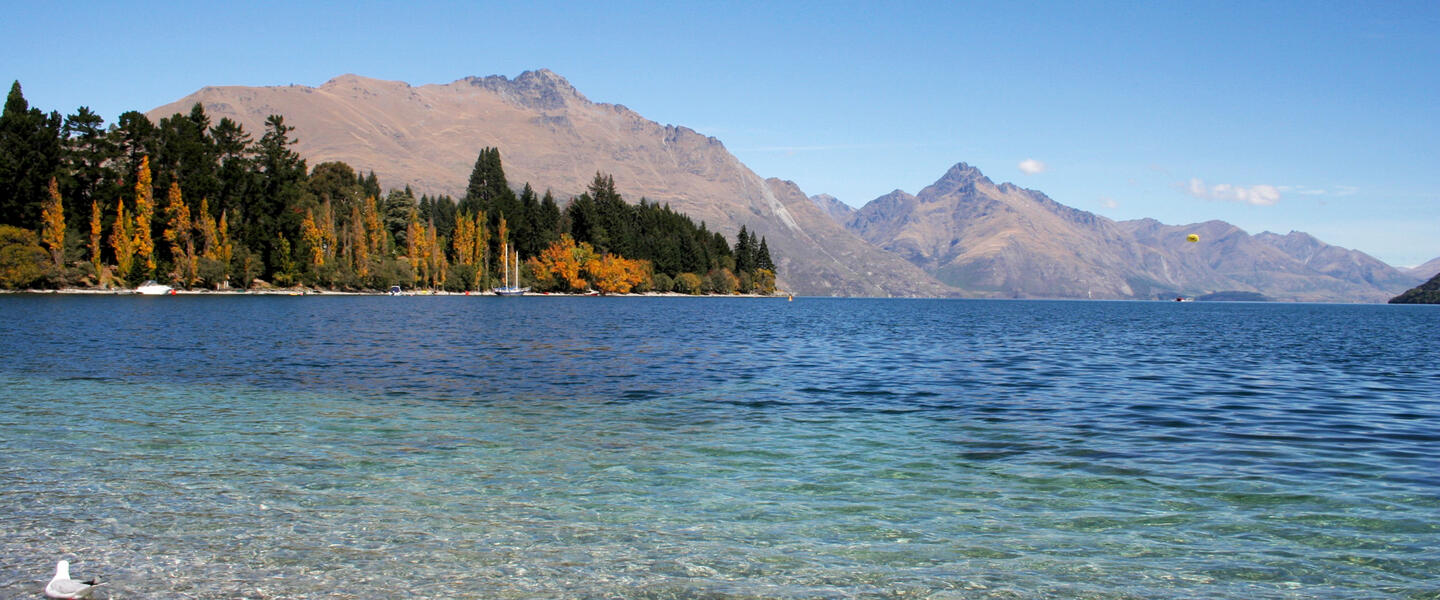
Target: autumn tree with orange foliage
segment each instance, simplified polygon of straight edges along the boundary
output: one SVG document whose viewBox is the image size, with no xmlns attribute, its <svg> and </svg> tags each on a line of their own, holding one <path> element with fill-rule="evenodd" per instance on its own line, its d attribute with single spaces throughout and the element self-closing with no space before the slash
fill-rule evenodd
<svg viewBox="0 0 1440 600">
<path fill-rule="evenodd" d="M 325 237 L 324 233 L 317 223 L 313 210 L 307 210 L 301 225 L 301 236 L 309 250 L 312 267 L 319 267 L 325 265 Z"/>
<path fill-rule="evenodd" d="M 152 225 L 155 209 L 151 174 L 148 156 L 143 156 L 135 187 L 135 212 L 133 234 L 133 248 L 135 256 L 143 259 L 147 273 L 152 276 L 156 268 L 154 240 L 152 230 Z"/>
<path fill-rule="evenodd" d="M 112 226 L 110 241 L 116 260 L 117 278 L 124 280 L 130 276 L 135 254 L 135 239 L 133 222 L 126 213 L 124 200 L 121 198 L 116 201 L 116 217 Z"/>
<path fill-rule="evenodd" d="M 63 268 L 65 225 L 62 202 L 55 177 L 51 177 L 48 186 L 48 193 L 42 208 L 42 225 L 41 242 L 49 248 L 52 259 L 57 268 Z"/>
<path fill-rule="evenodd" d="M 485 263 L 488 252 L 489 233 L 486 224 L 486 213 L 482 211 L 475 215 L 462 214 L 456 221 L 452 242 L 455 257 L 459 264 L 466 267 L 471 279 L 464 282 L 468 289 L 479 290 L 485 273 Z"/>
<path fill-rule="evenodd" d="M 650 279 L 651 267 L 649 261 L 627 259 L 611 253 L 590 260 L 585 266 L 585 270 L 590 276 L 590 281 L 594 288 L 602 294 L 621 294 L 628 293 Z"/>
<path fill-rule="evenodd" d="M 527 263 L 530 267 L 537 287 L 543 291 L 584 291 L 589 284 L 581 275 L 582 266 L 594 260 L 595 254 L 592 246 L 587 243 L 576 244 L 573 238 L 568 234 L 562 234 L 559 240 L 542 250 L 538 256 L 530 258 Z"/>
<path fill-rule="evenodd" d="M 103 232 L 99 205 L 97 200 L 92 200 L 89 239 L 90 259 L 98 281 L 103 284 L 103 264 L 101 259 Z"/>
<path fill-rule="evenodd" d="M 194 226 L 188 207 L 183 200 L 181 190 L 177 182 L 171 182 L 167 198 L 168 226 L 162 235 L 169 243 L 177 274 L 186 287 L 193 286 L 198 278 L 198 258 L 195 247 L 193 232 Z"/>
</svg>

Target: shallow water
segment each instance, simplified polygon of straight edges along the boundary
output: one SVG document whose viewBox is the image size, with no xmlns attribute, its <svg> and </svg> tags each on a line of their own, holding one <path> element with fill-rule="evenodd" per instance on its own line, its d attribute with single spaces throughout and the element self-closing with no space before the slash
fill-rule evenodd
<svg viewBox="0 0 1440 600">
<path fill-rule="evenodd" d="M 58 558 L 69 558 L 75 576 L 101 575 L 110 598 L 1049 598 L 1440 598 L 1440 360 L 1433 346 L 1440 315 L 1433 307 L 991 301 L 385 297 L 6 297 L 0 307 L 0 597 L 37 597 Z"/>
</svg>

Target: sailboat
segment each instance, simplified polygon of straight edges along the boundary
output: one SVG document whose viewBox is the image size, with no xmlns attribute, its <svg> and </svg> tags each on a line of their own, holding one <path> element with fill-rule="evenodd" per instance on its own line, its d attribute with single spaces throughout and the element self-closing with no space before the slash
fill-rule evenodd
<svg viewBox="0 0 1440 600">
<path fill-rule="evenodd" d="M 504 269 L 504 281 L 502 286 L 493 289 L 494 293 L 501 296 L 524 296 L 530 289 L 519 287 L 519 276 L 518 251 L 514 251 L 512 256 L 507 244 L 502 244 L 502 262 Z M 514 261 L 513 278 L 513 285 L 512 283 L 511 257 Z"/>
</svg>

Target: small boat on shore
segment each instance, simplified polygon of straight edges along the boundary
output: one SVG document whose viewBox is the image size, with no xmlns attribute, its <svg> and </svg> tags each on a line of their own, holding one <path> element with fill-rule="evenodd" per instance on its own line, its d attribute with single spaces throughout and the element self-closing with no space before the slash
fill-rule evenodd
<svg viewBox="0 0 1440 600">
<path fill-rule="evenodd" d="M 135 289 L 135 293 L 143 295 L 175 295 L 175 289 L 166 285 L 160 284 L 153 280 L 149 280 Z"/>
</svg>

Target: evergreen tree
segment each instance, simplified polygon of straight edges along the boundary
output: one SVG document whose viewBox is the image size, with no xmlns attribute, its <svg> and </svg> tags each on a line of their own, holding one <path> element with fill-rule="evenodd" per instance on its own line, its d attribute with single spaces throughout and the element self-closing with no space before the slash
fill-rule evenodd
<svg viewBox="0 0 1440 600">
<path fill-rule="evenodd" d="M 135 111 L 127 111 L 120 116 L 116 126 L 107 132 L 118 156 L 120 172 L 131 178 L 139 169 L 142 158 L 152 155 L 159 146 L 158 133 L 153 123 L 142 113 Z"/>
<path fill-rule="evenodd" d="M 561 232 L 561 212 L 551 192 L 547 189 L 540 203 L 537 221 L 537 229 L 542 246 L 547 246 L 559 239 Z"/>
<path fill-rule="evenodd" d="M 249 248 L 262 250 L 268 272 L 284 272 L 288 275 L 295 272 L 290 240 L 298 238 L 301 217 L 294 209 L 301 193 L 301 186 L 306 176 L 306 162 L 291 148 L 295 141 L 288 136 L 294 128 L 285 124 L 282 115 L 270 115 L 266 121 L 267 130 L 256 147 L 257 186 L 246 209 L 254 208 L 247 216 L 244 238 Z"/>
<path fill-rule="evenodd" d="M 403 190 L 391 190 L 386 197 L 381 208 L 383 224 L 385 228 L 394 239 L 397 247 L 404 247 L 408 241 L 406 234 L 411 212 L 416 210 L 416 201 L 411 190 L 408 186 Z"/>
<path fill-rule="evenodd" d="M 776 271 L 776 266 L 772 260 L 766 239 L 762 236 L 757 253 L 756 265 L 757 269 L 769 270 L 772 274 Z"/>
<path fill-rule="evenodd" d="M 66 117 L 62 128 L 63 144 L 63 166 L 64 176 L 61 182 L 62 195 L 66 198 L 66 210 L 72 214 L 81 214 L 82 210 L 103 197 L 113 197 L 118 190 L 114 189 L 119 177 L 110 164 L 117 155 L 117 151 L 111 139 L 106 135 L 103 118 L 91 111 L 88 107 L 82 106 L 73 114 Z"/>
<path fill-rule="evenodd" d="M 166 190 L 173 181 L 179 183 L 186 198 L 206 198 L 217 193 L 219 188 L 217 169 L 218 152 L 209 135 L 210 121 L 201 104 L 196 102 L 188 115 L 177 113 L 170 117 L 162 118 L 156 130 L 156 144 L 150 161 L 155 185 Z"/>
<path fill-rule="evenodd" d="M 755 256 L 757 248 L 750 235 L 747 230 L 746 226 L 742 225 L 739 231 L 733 253 L 735 258 L 735 268 L 736 272 L 745 273 L 752 272 L 755 268 Z"/>
<path fill-rule="evenodd" d="M 519 211 L 512 223 L 516 250 L 523 256 L 527 257 L 536 255 L 543 247 L 539 230 L 540 212 L 539 200 L 530 184 L 526 182 L 519 197 Z"/>
<path fill-rule="evenodd" d="M 375 173 L 372 169 L 362 183 L 362 191 L 364 196 L 379 198 L 383 193 L 377 177 Z"/>
<path fill-rule="evenodd" d="M 213 217 L 218 218 L 222 215 L 236 215 L 239 219 L 238 228 L 243 230 L 243 224 L 253 211 L 246 211 L 245 203 L 255 187 L 256 179 L 253 168 L 251 136 L 240 125 L 228 118 L 223 118 L 211 129 L 210 136 L 214 146 L 217 159 L 217 189 L 209 199 Z"/>
<path fill-rule="evenodd" d="M 48 192 L 48 181 L 57 174 L 61 157 L 60 131 L 61 119 L 58 113 L 45 114 L 37 108 L 30 108 L 23 96 L 20 84 L 17 80 L 12 86 L 0 116 L 0 224 L 8 224 L 29 229 L 37 228 L 41 215 L 41 207 Z"/>
</svg>

